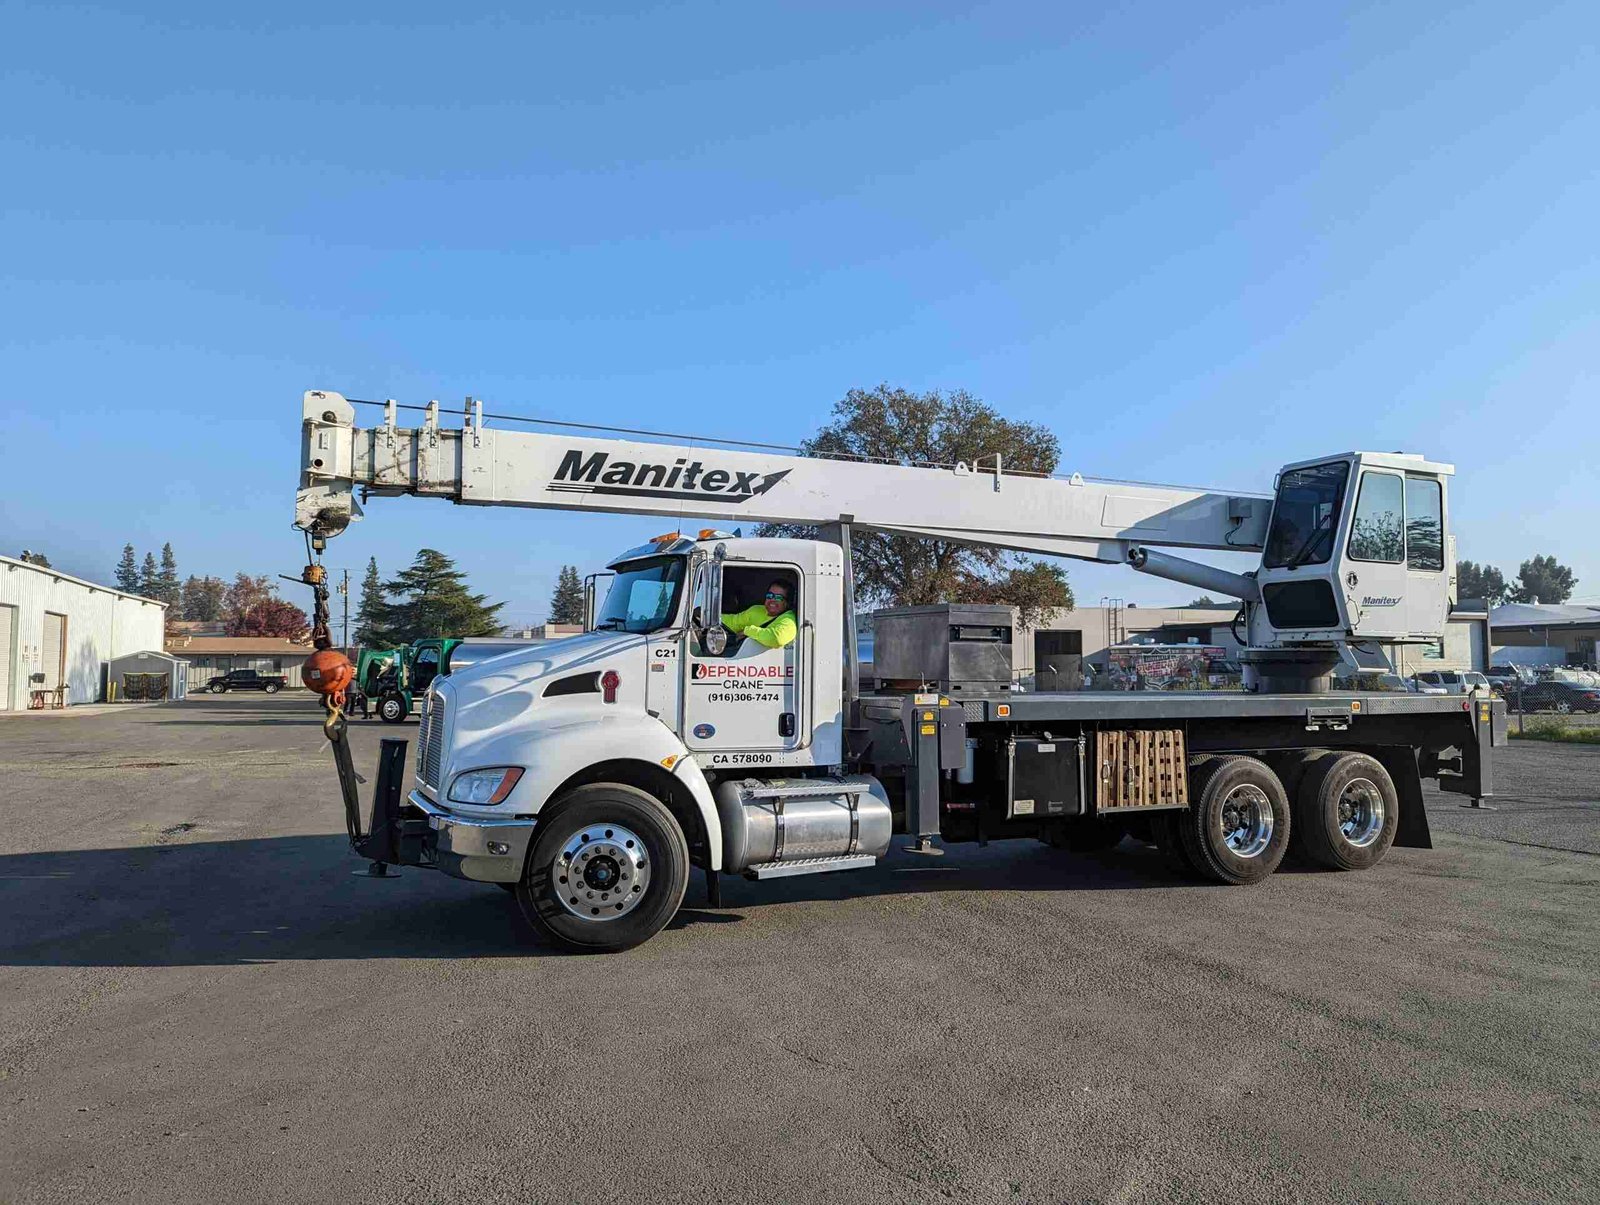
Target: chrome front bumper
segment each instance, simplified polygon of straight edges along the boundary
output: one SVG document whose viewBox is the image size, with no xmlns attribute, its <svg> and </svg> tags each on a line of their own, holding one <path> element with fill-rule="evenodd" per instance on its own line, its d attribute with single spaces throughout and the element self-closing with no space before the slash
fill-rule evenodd
<svg viewBox="0 0 1600 1205">
<path fill-rule="evenodd" d="M 494 820 L 472 819 L 457 816 L 433 802 L 419 791 L 413 789 L 408 796 L 408 804 L 426 817 L 429 831 L 425 844 L 432 854 L 437 868 L 456 877 L 483 882 L 517 882 L 522 876 L 535 825 L 531 820 Z"/>
</svg>

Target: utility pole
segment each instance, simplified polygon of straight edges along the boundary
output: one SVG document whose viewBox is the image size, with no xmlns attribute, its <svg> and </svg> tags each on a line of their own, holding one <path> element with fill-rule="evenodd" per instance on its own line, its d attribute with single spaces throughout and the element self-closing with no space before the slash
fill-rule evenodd
<svg viewBox="0 0 1600 1205">
<path fill-rule="evenodd" d="M 343 634 L 342 647 L 347 650 L 349 646 L 349 570 L 345 568 L 342 572 L 342 578 L 338 588 L 343 598 Z"/>
</svg>

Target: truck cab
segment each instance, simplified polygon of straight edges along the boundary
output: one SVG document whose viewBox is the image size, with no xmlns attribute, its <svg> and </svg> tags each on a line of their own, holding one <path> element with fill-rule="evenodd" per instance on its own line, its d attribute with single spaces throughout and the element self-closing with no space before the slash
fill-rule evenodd
<svg viewBox="0 0 1600 1205">
<path fill-rule="evenodd" d="M 427 817 L 439 866 L 462 877 L 513 884 L 540 861 L 540 817 L 555 804 L 563 817 L 579 813 L 586 789 L 636 790 L 652 804 L 609 798 L 604 824 L 573 839 L 627 833 L 605 858 L 608 874 L 626 875 L 628 851 L 654 844 L 642 830 L 654 808 L 666 808 L 682 837 L 684 862 L 716 872 L 789 873 L 870 864 L 887 849 L 893 820 L 886 794 L 871 776 L 843 774 L 843 551 L 834 544 L 792 539 L 745 539 L 709 532 L 694 540 L 673 534 L 627 551 L 609 564 L 613 575 L 582 636 L 515 650 L 432 681 L 423 706 L 410 806 Z M 760 603 L 775 582 L 784 585 L 797 621 L 794 641 L 774 649 L 730 636 L 719 619 Z M 528 919 L 568 944 L 602 934 L 591 921 L 625 921 L 631 914 L 586 916 L 587 906 L 616 908 L 611 892 L 587 888 L 573 902 Z M 604 934 L 608 949 L 625 939 L 630 926 L 613 923 Z M 634 882 L 648 871 L 649 863 L 634 868 Z"/>
</svg>

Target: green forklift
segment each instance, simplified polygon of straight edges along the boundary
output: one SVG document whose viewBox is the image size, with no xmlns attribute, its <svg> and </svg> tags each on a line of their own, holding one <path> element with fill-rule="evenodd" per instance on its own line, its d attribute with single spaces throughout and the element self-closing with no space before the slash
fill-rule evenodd
<svg viewBox="0 0 1600 1205">
<path fill-rule="evenodd" d="M 395 724 L 403 722 L 415 711 L 418 700 L 425 695 L 434 678 L 497 655 L 543 642 L 531 640 L 490 637 L 451 638 L 434 637 L 418 639 L 408 646 L 396 649 L 362 650 L 357 667 L 357 680 L 380 719 Z M 369 654 L 372 675 L 369 682 Z"/>
</svg>

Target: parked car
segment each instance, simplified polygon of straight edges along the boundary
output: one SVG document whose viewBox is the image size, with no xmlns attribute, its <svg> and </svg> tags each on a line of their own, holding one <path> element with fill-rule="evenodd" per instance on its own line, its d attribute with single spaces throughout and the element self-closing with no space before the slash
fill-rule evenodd
<svg viewBox="0 0 1600 1205">
<path fill-rule="evenodd" d="M 1483 673 L 1475 671 L 1438 670 L 1421 672 L 1414 675 L 1417 693 L 1434 695 L 1469 694 L 1479 691 L 1487 693 L 1490 689 L 1490 683 Z"/>
<path fill-rule="evenodd" d="M 1581 712 L 1600 713 L 1600 688 L 1580 686 L 1558 681 L 1544 681 L 1524 688 L 1521 695 L 1523 709 L 1530 712 L 1545 711 L 1566 714 Z"/>
<path fill-rule="evenodd" d="M 211 677 L 206 688 L 212 693 L 225 693 L 231 690 L 260 690 L 270 694 L 285 688 L 288 684 L 286 676 L 281 674 L 262 674 L 253 669 L 234 669 L 223 675 Z"/>
<path fill-rule="evenodd" d="M 1445 695 L 1452 693 L 1441 680 L 1441 671 L 1430 671 L 1416 674 L 1410 679 L 1410 690 L 1414 693 L 1426 695 Z"/>
<path fill-rule="evenodd" d="M 1513 698 L 1519 688 L 1524 690 L 1534 684 L 1536 677 L 1532 672 L 1524 667 L 1509 664 L 1492 666 L 1484 673 L 1491 687 L 1495 692 L 1507 698 Z"/>
</svg>

